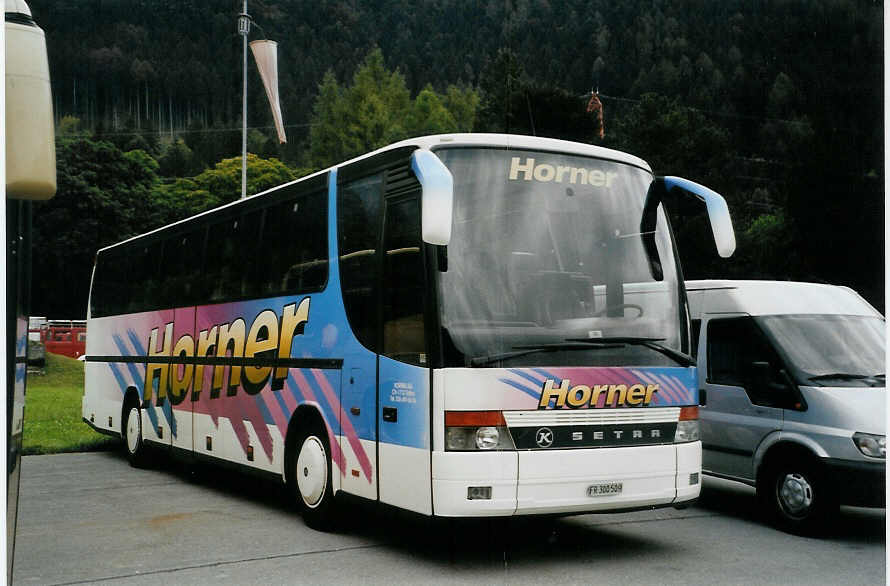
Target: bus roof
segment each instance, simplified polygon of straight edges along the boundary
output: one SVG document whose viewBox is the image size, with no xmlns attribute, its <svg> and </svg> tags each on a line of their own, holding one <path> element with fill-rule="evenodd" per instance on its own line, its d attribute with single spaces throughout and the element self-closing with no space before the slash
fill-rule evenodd
<svg viewBox="0 0 890 586">
<path fill-rule="evenodd" d="M 280 188 L 302 182 L 345 166 L 394 150 L 407 147 L 413 147 L 434 150 L 438 148 L 465 147 L 482 147 L 547 151 L 606 159 L 639 167 L 651 173 L 651 167 L 643 160 L 637 157 L 623 152 L 594 145 L 557 139 L 519 135 L 479 133 L 455 133 L 424 136 L 406 139 L 286 183 L 278 185 L 243 199 L 236 200 L 156 229 L 99 249 L 99 253 L 203 216 L 213 214 L 230 207 L 237 206 Z"/>
</svg>

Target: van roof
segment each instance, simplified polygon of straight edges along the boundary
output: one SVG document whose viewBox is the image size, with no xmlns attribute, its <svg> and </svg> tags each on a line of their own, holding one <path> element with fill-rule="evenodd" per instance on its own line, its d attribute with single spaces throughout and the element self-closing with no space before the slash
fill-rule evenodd
<svg viewBox="0 0 890 586">
<path fill-rule="evenodd" d="M 745 313 L 753 315 L 808 314 L 828 314 L 873 316 L 882 317 L 880 313 L 856 292 L 848 287 L 825 284 L 786 281 L 742 280 L 700 280 L 686 282 L 692 316 L 696 318 L 703 313 Z"/>
</svg>

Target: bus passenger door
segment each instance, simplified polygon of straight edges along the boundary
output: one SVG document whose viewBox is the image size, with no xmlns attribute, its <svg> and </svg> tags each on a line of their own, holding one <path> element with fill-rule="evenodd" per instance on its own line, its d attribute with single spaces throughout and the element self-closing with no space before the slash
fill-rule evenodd
<svg viewBox="0 0 890 586">
<path fill-rule="evenodd" d="M 430 371 L 427 365 L 427 350 L 425 330 L 425 276 L 420 228 L 420 206 L 419 191 L 408 195 L 387 200 L 385 204 L 383 279 L 382 287 L 383 345 L 379 363 L 378 413 L 379 465 L 378 474 L 380 501 L 424 514 L 431 514 L 430 413 Z"/>
</svg>

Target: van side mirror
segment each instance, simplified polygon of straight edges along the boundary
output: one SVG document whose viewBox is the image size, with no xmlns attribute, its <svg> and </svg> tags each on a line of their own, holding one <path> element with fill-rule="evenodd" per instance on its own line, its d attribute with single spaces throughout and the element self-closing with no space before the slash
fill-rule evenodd
<svg viewBox="0 0 890 586">
<path fill-rule="evenodd" d="M 666 176 L 655 179 L 649 189 L 643 211 L 641 222 L 641 232 L 648 251 L 654 244 L 654 235 L 651 239 L 651 245 L 646 242 L 646 235 L 654 233 L 656 223 L 658 206 L 670 192 L 675 192 L 689 196 L 705 204 L 709 218 L 718 253 L 722 258 L 728 258 L 734 253 L 736 245 L 735 235 L 726 201 L 722 196 L 708 188 L 692 181 L 678 177 Z"/>
<path fill-rule="evenodd" d="M 436 245 L 447 246 L 450 242 L 452 227 L 453 203 L 453 179 L 451 173 L 438 157 L 430 151 L 425 149 L 418 149 L 412 154 L 411 165 L 414 172 L 422 186 L 421 213 L 421 229 L 423 242 Z"/>
<path fill-rule="evenodd" d="M 764 393 L 768 388 L 771 383 L 771 368 L 769 363 L 764 361 L 751 362 L 750 371 L 750 379 L 751 385 L 755 387 L 755 393 L 760 394 Z"/>
</svg>

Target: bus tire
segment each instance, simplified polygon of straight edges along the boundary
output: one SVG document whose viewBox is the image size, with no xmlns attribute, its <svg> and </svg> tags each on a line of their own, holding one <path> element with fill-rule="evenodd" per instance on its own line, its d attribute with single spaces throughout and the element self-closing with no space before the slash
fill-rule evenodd
<svg viewBox="0 0 890 586">
<path fill-rule="evenodd" d="M 829 490 L 821 468 L 811 457 L 795 453 L 766 464 L 757 484 L 757 496 L 770 521 L 781 530 L 798 535 L 814 535 L 825 530 L 829 518 L 838 508 L 836 500 Z"/>
<path fill-rule="evenodd" d="M 328 435 L 323 424 L 315 423 L 304 427 L 298 434 L 293 447 L 294 453 L 290 475 L 293 480 L 292 485 L 293 493 L 307 526 L 317 530 L 328 531 L 334 528 L 336 515 L 332 484 L 332 465 Z"/>
<path fill-rule="evenodd" d="M 125 404 L 121 420 L 122 422 L 122 437 L 126 454 L 130 465 L 137 468 L 142 468 L 148 465 L 148 448 L 144 441 L 142 430 L 142 426 L 141 409 L 137 400 L 130 399 Z"/>
</svg>

